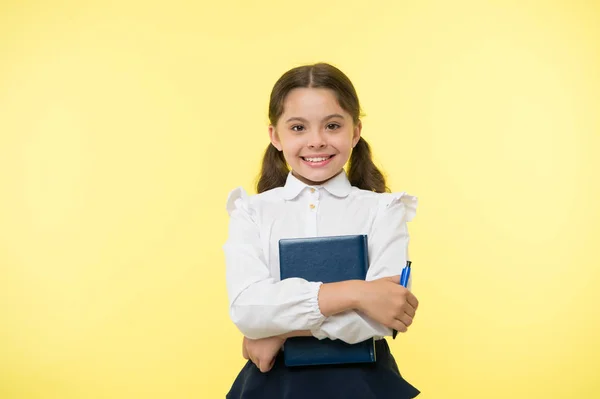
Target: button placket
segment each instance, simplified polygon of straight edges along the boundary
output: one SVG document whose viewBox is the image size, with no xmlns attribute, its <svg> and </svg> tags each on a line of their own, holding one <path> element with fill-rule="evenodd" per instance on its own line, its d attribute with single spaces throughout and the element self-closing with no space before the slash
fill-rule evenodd
<svg viewBox="0 0 600 399">
<path fill-rule="evenodd" d="M 319 193 L 316 189 L 311 187 L 309 190 L 310 194 L 309 195 L 309 206 L 308 204 L 309 212 L 309 224 L 308 222 L 309 230 L 309 236 L 317 236 L 317 217 L 319 202 Z"/>
<path fill-rule="evenodd" d="M 319 193 L 316 189 L 311 187 L 309 191 L 310 191 L 310 201 L 309 208 L 316 212 L 317 209 L 319 204 Z"/>
</svg>

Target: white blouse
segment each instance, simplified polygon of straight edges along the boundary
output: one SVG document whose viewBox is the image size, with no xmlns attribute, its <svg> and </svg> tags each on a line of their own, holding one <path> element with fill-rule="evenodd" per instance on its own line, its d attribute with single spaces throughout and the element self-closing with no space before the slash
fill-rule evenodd
<svg viewBox="0 0 600 399">
<path fill-rule="evenodd" d="M 226 207 L 230 216 L 229 235 L 224 247 L 226 263 L 226 275 L 231 319 L 245 336 L 252 339 L 264 338 L 298 330 L 310 330 L 316 338 L 340 339 L 348 343 L 356 343 L 370 338 L 391 335 L 391 330 L 357 311 L 352 310 L 327 317 L 321 314 L 318 304 L 318 293 L 322 283 L 295 278 L 280 280 L 278 241 L 285 238 L 364 234 L 368 235 L 368 249 L 369 265 L 367 280 L 399 275 L 408 258 L 409 235 L 406 224 L 415 216 L 417 198 L 403 193 L 375 193 L 352 186 L 344 171 L 321 186 L 308 186 L 289 173 L 285 186 L 250 196 L 240 187 L 230 192 Z"/>
</svg>

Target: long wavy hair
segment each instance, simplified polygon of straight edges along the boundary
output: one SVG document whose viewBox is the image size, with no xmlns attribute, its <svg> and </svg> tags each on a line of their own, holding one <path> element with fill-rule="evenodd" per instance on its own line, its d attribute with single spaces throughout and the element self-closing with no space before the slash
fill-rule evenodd
<svg viewBox="0 0 600 399">
<path fill-rule="evenodd" d="M 355 88 L 347 76 L 337 68 L 327 63 L 319 63 L 301 66 L 292 69 L 283 74 L 275 84 L 270 95 L 269 110 L 269 120 L 274 127 L 283 113 L 283 105 L 286 97 L 290 91 L 296 88 L 324 88 L 332 90 L 335 94 L 340 106 L 352 116 L 355 126 L 360 120 L 360 107 L 358 98 Z M 348 176 L 351 185 L 366 190 L 377 192 L 389 192 L 383 175 L 373 162 L 371 149 L 366 140 L 361 137 L 352 152 L 349 163 Z M 261 193 L 274 188 L 284 186 L 289 173 L 289 169 L 283 154 L 270 143 L 265 152 L 260 173 L 257 184 L 257 192 Z"/>
</svg>

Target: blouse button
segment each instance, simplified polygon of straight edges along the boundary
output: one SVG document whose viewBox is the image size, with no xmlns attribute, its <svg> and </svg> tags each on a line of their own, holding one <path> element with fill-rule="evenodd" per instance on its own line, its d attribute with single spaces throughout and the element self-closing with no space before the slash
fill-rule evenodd
<svg viewBox="0 0 600 399">
<path fill-rule="evenodd" d="M 314 188 L 310 188 L 310 192 L 313 193 L 315 192 L 315 189 Z"/>
<path fill-rule="evenodd" d="M 315 207 L 315 205 L 313 204 L 311 204 L 309 205 L 311 209 L 314 209 Z"/>
</svg>

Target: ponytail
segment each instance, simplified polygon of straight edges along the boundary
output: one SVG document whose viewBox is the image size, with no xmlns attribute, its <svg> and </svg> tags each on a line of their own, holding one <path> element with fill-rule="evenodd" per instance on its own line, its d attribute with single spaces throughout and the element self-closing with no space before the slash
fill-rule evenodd
<svg viewBox="0 0 600 399">
<path fill-rule="evenodd" d="M 257 193 L 261 193 L 274 188 L 284 186 L 289 172 L 287 164 L 284 157 L 283 152 L 280 151 L 271 144 L 269 144 L 266 150 L 263 158 L 261 171 L 257 185 Z"/>
<path fill-rule="evenodd" d="M 348 175 L 351 185 L 366 190 L 382 193 L 390 191 L 386 185 L 385 178 L 382 173 L 373 162 L 371 151 L 369 144 L 361 137 L 355 147 L 350 158 Z"/>
</svg>

